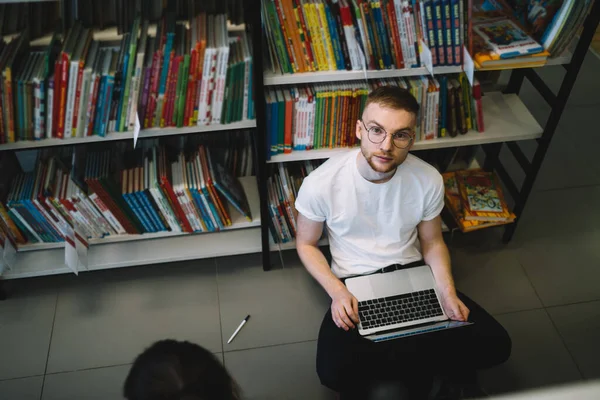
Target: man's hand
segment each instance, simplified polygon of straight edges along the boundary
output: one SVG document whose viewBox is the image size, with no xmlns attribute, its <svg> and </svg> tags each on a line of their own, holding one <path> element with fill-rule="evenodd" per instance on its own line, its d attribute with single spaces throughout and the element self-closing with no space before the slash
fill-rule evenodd
<svg viewBox="0 0 600 400">
<path fill-rule="evenodd" d="M 332 300 L 331 311 L 333 320 L 337 327 L 347 331 L 355 328 L 355 324 L 359 324 L 358 311 L 358 301 L 348 290 L 345 286 L 343 286 L 336 290 L 332 295 Z"/>
<path fill-rule="evenodd" d="M 454 293 L 449 295 L 444 295 L 442 303 L 445 311 L 447 315 L 451 320 L 462 321 L 467 321 L 470 311 L 460 299 Z"/>
</svg>

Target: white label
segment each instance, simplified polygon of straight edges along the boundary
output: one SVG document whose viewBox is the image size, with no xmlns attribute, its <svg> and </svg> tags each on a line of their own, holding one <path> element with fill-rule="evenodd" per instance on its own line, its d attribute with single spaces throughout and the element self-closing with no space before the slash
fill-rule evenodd
<svg viewBox="0 0 600 400">
<path fill-rule="evenodd" d="M 7 237 L 4 241 L 3 258 L 3 262 L 6 268 L 9 270 L 16 266 L 17 251 L 13 244 Z"/>
<path fill-rule="evenodd" d="M 434 75 L 432 59 L 432 55 L 431 51 L 427 45 L 423 40 L 420 40 L 420 46 L 421 52 L 420 56 L 421 58 L 421 62 L 425 67 L 433 78 Z"/>
<path fill-rule="evenodd" d="M 79 259 L 77 252 L 75 241 L 75 234 L 73 229 L 69 224 L 68 233 L 65 237 L 65 264 L 74 274 L 78 275 L 78 271 Z"/>
<path fill-rule="evenodd" d="M 136 111 L 136 115 L 134 123 L 133 132 L 133 138 L 134 146 L 133 144 L 134 149 L 135 149 L 140 131 L 140 127 L 139 116 L 137 112 Z"/>
<path fill-rule="evenodd" d="M 77 256 L 78 256 L 79 265 L 87 270 L 88 270 L 88 254 L 89 244 L 82 228 L 79 223 L 75 223 L 75 240 Z"/>
<path fill-rule="evenodd" d="M 473 86 L 474 74 L 474 70 L 475 68 L 473 60 L 466 47 L 463 46 L 464 63 L 463 68 L 464 72 L 465 72 L 471 86 L 472 87 Z"/>
</svg>

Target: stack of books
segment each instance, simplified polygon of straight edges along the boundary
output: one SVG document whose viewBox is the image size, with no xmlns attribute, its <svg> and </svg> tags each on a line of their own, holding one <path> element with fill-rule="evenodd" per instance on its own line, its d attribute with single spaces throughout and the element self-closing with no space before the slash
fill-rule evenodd
<svg viewBox="0 0 600 400">
<path fill-rule="evenodd" d="M 481 86 L 476 78 L 472 89 L 464 73 L 457 75 L 441 75 L 434 78 L 428 76 L 374 80 L 367 84 L 363 82 L 353 82 L 333 84 L 280 87 L 266 90 L 267 114 L 267 134 L 271 155 L 301 150 L 341 147 L 351 147 L 357 144 L 355 121 L 361 117 L 368 93 L 379 86 L 389 85 L 402 87 L 410 91 L 420 104 L 420 111 L 417 119 L 416 140 L 429 140 L 448 136 L 453 137 L 459 134 L 465 134 L 470 130 L 484 131 L 483 111 L 481 101 Z"/>
<path fill-rule="evenodd" d="M 299 190 L 304 178 L 321 164 L 324 160 L 311 160 L 297 163 L 278 163 L 267 182 L 269 201 L 269 215 L 270 213 L 269 227 L 272 237 L 275 243 L 286 243 L 294 240 L 296 235 L 296 224 L 297 212 L 294 205 Z"/>
<path fill-rule="evenodd" d="M 143 148 L 127 152 L 120 143 L 112 144 L 104 149 L 87 151 L 82 147 L 42 151 L 33 172 L 21 172 L 17 163 L 13 165 L 14 176 L 3 176 L 1 187 L 6 188 L 0 207 L 3 231 L 7 230 L 17 243 L 62 242 L 70 229 L 77 228 L 89 239 L 98 239 L 113 235 L 164 232 L 211 232 L 221 230 L 232 225 L 231 206 L 251 222 L 252 217 L 247 199 L 241 184 L 232 172 L 225 167 L 233 159 L 242 159 L 243 155 L 226 154 L 208 145 L 189 143 L 182 147 L 175 147 L 155 141 L 145 141 Z"/>
<path fill-rule="evenodd" d="M 568 0 L 530 1 L 520 0 L 474 0 L 472 18 L 472 52 L 476 66 L 479 70 L 494 69 L 505 69 L 543 66 L 551 56 L 559 56 L 565 52 L 581 27 L 593 4 L 593 0 Z"/>
<path fill-rule="evenodd" d="M 133 130 L 138 123 L 143 128 L 179 127 L 229 123 L 255 118 L 251 82 L 252 60 L 249 41 L 245 31 L 228 33 L 226 14 L 207 14 L 202 12 L 191 17 L 187 24 L 175 23 L 175 13 L 166 13 L 157 25 L 155 36 L 150 36 L 150 23 L 136 16 L 129 32 L 124 33 L 117 48 L 94 39 L 95 31 L 76 21 L 61 43 L 58 33 L 54 34 L 45 48 L 30 48 L 28 35 L 22 34 L 7 43 L 0 39 L 0 68 L 2 72 L 0 108 L 0 143 L 12 143 L 19 140 L 81 137 Z"/>
<path fill-rule="evenodd" d="M 276 73 L 290 73 L 335 70 L 392 69 L 421 67 L 421 42 L 431 50 L 433 65 L 462 65 L 462 51 L 465 35 L 465 16 L 467 9 L 466 0 L 262 0 L 264 30 L 268 47 L 266 64 Z"/>
<path fill-rule="evenodd" d="M 442 173 L 445 186 L 445 202 L 459 229 L 463 232 L 469 232 L 493 226 L 503 225 L 514 222 L 516 216 L 508 210 L 498 178 L 493 172 L 487 172 L 479 169 Z"/>
<path fill-rule="evenodd" d="M 560 56 L 567 49 L 571 42 L 576 37 L 593 5 L 594 0 L 557 0 L 533 1 L 513 0 L 514 6 L 514 14 L 517 19 L 526 29 L 535 40 L 539 41 L 542 47 L 554 56 Z"/>
</svg>

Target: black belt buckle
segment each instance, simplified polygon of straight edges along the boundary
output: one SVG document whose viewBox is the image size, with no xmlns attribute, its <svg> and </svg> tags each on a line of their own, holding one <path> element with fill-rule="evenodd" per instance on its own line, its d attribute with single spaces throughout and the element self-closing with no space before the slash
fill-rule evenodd
<svg viewBox="0 0 600 400">
<path fill-rule="evenodd" d="M 403 266 L 400 264 L 394 264 L 390 265 L 381 269 L 380 272 L 381 273 L 385 273 L 395 271 L 401 269 Z"/>
</svg>

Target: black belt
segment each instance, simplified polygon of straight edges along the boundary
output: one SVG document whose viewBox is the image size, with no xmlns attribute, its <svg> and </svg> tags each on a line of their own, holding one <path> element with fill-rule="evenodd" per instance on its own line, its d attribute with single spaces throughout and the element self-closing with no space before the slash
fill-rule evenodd
<svg viewBox="0 0 600 400">
<path fill-rule="evenodd" d="M 425 265 L 423 260 L 417 260 L 419 261 L 412 262 L 408 264 L 393 264 L 383 268 L 375 272 L 376 273 L 385 273 L 394 271 L 399 270 Z"/>
<path fill-rule="evenodd" d="M 392 264 L 386 267 L 380 269 L 372 273 L 372 274 L 392 272 L 393 271 L 421 266 L 425 264 L 423 260 L 417 260 L 419 261 L 412 262 L 408 264 Z M 345 283 L 346 279 L 357 277 L 363 275 L 357 275 L 353 276 L 349 276 L 341 279 L 342 283 Z"/>
</svg>

